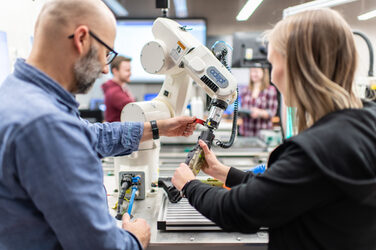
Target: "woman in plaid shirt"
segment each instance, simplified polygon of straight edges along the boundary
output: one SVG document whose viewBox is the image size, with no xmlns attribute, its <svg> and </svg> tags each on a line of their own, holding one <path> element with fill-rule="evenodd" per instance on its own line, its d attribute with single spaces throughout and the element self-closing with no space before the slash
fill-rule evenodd
<svg viewBox="0 0 376 250">
<path fill-rule="evenodd" d="M 240 93 L 241 103 L 242 108 L 250 110 L 251 112 L 249 117 L 244 117 L 243 122 L 240 127 L 240 135 L 245 136 L 258 136 L 261 129 L 272 129 L 272 125 L 271 118 L 276 115 L 277 107 L 278 106 L 277 93 L 275 87 L 269 84 L 269 78 L 268 69 L 258 68 L 250 68 L 250 84 L 245 88 L 241 89 Z"/>
</svg>

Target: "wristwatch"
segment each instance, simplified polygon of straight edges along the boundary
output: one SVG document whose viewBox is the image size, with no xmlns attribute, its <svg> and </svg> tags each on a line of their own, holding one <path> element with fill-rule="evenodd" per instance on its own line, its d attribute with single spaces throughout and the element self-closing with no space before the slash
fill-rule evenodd
<svg viewBox="0 0 376 250">
<path fill-rule="evenodd" d="M 154 120 L 153 120 L 151 121 L 150 121 L 152 133 L 153 135 L 153 139 L 155 140 L 159 139 L 159 130 L 157 124 L 158 123 Z"/>
</svg>

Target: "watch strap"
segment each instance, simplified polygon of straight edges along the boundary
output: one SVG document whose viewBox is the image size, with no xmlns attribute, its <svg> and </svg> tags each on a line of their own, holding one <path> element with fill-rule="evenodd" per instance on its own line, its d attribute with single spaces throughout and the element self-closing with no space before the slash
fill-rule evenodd
<svg viewBox="0 0 376 250">
<path fill-rule="evenodd" d="M 155 140 L 159 139 L 159 131 L 156 120 L 151 120 L 153 121 L 150 121 L 152 133 L 153 135 L 153 139 Z"/>
</svg>

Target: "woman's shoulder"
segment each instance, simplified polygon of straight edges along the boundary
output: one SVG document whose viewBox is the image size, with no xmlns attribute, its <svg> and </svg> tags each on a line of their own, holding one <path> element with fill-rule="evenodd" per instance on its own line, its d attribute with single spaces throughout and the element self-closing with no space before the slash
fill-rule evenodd
<svg viewBox="0 0 376 250">
<path fill-rule="evenodd" d="M 248 95 L 252 93 L 252 91 L 251 91 L 249 86 L 239 86 L 238 88 L 240 96 L 241 95 Z"/>
<path fill-rule="evenodd" d="M 268 87 L 263 90 L 262 91 L 263 95 L 272 97 L 276 97 L 277 95 L 277 91 L 275 87 L 271 85 L 268 86 Z"/>
<path fill-rule="evenodd" d="M 360 109 L 345 109 L 333 112 L 328 114 L 320 119 L 314 124 L 309 128 L 302 132 L 299 138 L 303 138 L 308 137 L 322 142 L 325 141 L 335 141 L 339 143 L 344 140 L 348 141 L 349 138 L 352 138 L 353 142 L 358 140 L 359 136 L 363 136 L 367 135 L 371 131 L 375 131 L 376 127 L 376 112 L 375 106 L 371 105 Z"/>
<path fill-rule="evenodd" d="M 277 91 L 276 89 L 273 85 L 269 85 L 265 90 L 269 92 L 270 93 L 275 93 L 276 95 Z"/>
</svg>

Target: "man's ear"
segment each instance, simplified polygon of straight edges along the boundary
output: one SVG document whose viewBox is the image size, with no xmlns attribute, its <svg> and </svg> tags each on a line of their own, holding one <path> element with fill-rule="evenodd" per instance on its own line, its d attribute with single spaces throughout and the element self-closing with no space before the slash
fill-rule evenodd
<svg viewBox="0 0 376 250">
<path fill-rule="evenodd" d="M 74 45 L 80 55 L 87 52 L 89 50 L 90 46 L 90 39 L 89 28 L 85 25 L 79 25 L 74 32 L 74 38 L 73 36 L 74 44 Z"/>
</svg>

